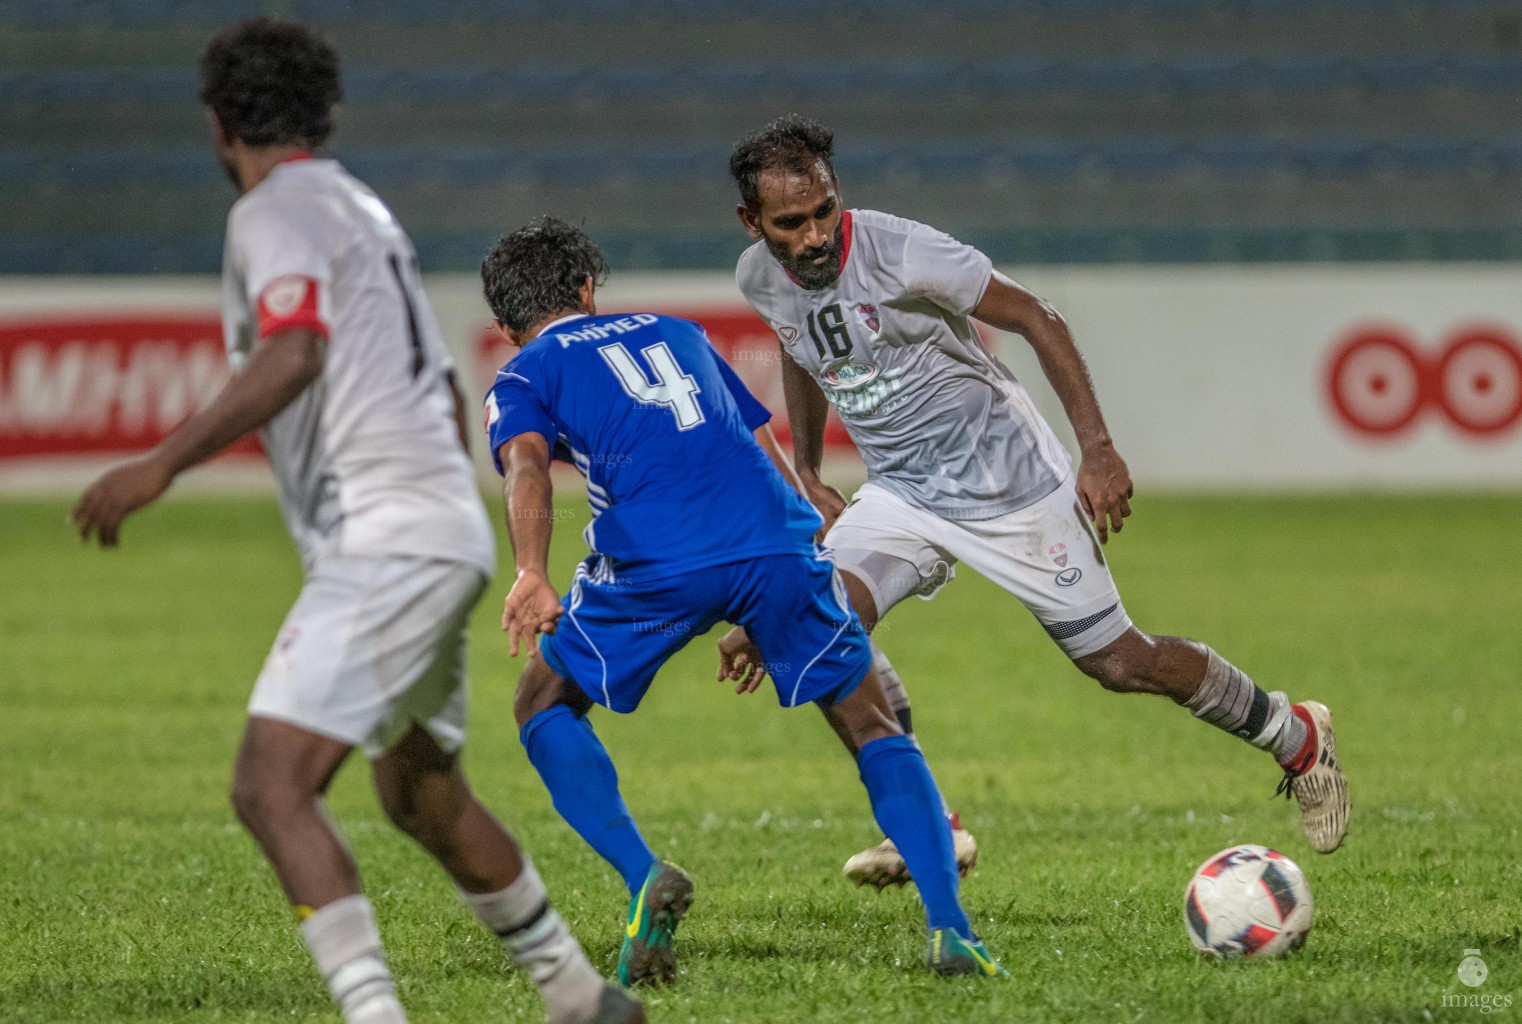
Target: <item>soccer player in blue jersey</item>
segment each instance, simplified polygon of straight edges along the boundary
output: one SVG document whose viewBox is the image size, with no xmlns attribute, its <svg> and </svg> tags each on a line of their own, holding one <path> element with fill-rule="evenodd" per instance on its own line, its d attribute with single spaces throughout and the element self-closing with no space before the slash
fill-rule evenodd
<svg viewBox="0 0 1522 1024">
<path fill-rule="evenodd" d="M 615 768 L 586 716 L 595 703 L 625 714 L 637 707 L 661 665 L 690 640 L 723 620 L 744 626 L 764 658 L 783 706 L 817 703 L 838 732 L 850 737 L 876 818 L 915 873 L 930 929 L 929 967 L 942 974 L 1003 974 L 975 934 L 960 902 L 952 839 L 935 782 L 918 747 L 905 736 L 881 690 L 865 635 L 851 610 L 834 567 L 813 542 L 822 520 L 783 475 L 789 471 L 771 436 L 768 411 L 751 396 L 694 323 L 650 314 L 598 316 L 594 291 L 607 272 L 603 256 L 582 230 L 546 217 L 505 236 L 483 262 L 481 276 L 498 333 L 520 351 L 499 373 L 485 404 L 491 455 L 503 476 L 507 523 L 517 569 L 501 620 L 514 656 L 524 644 L 531 653 L 514 702 L 522 742 L 564 819 L 622 875 L 631 896 L 618 974 L 623 983 L 674 980 L 673 932 L 693 899 L 687 874 L 652 853 L 621 798 Z M 579 567 L 564 600 L 548 578 L 546 562 L 553 518 L 549 469 L 552 457 L 572 461 L 585 476 L 594 518 L 584 534 L 592 553 Z"/>
</svg>

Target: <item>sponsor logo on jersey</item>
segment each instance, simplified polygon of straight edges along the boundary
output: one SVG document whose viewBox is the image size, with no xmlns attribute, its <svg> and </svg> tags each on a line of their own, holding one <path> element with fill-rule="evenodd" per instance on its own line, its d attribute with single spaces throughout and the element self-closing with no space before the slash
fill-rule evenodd
<svg viewBox="0 0 1522 1024">
<path fill-rule="evenodd" d="M 859 304 L 857 308 L 858 319 L 875 335 L 881 332 L 881 322 L 877 312 L 877 306 L 870 304 Z"/>
<path fill-rule="evenodd" d="M 500 411 L 494 392 L 488 394 L 485 405 L 485 420 L 484 425 L 489 433 L 490 428 L 500 417 Z"/>
<path fill-rule="evenodd" d="M 870 377 L 856 370 L 851 383 L 845 384 L 830 381 L 830 374 L 840 375 L 840 367 L 819 374 L 825 396 L 843 419 L 852 420 L 884 414 L 901 405 L 909 396 L 903 392 L 905 368 L 899 367 L 879 372 L 876 367 L 871 367 Z M 869 364 L 853 364 L 864 369 Z"/>
<path fill-rule="evenodd" d="M 843 390 L 850 390 L 864 386 L 878 377 L 879 369 L 875 364 L 849 361 L 840 364 L 822 373 L 822 378 L 830 387 Z"/>
<path fill-rule="evenodd" d="M 1068 587 L 1076 584 L 1081 578 L 1082 574 L 1081 569 L 1075 566 L 1067 568 L 1056 574 L 1055 579 L 1058 586 L 1063 587 Z"/>
<path fill-rule="evenodd" d="M 791 326 L 783 326 L 777 329 L 778 335 L 784 343 L 791 343 L 797 339 L 798 335 L 798 330 Z"/>
<path fill-rule="evenodd" d="M 1049 556 L 1059 568 L 1066 567 L 1068 560 L 1067 550 L 1065 544 L 1060 542 L 1049 547 L 1048 552 Z"/>
</svg>

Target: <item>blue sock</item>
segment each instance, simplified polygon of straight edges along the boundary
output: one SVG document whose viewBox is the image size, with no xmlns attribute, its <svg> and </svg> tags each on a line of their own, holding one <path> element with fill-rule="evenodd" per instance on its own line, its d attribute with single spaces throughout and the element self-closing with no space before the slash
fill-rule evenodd
<svg viewBox="0 0 1522 1024">
<path fill-rule="evenodd" d="M 950 827 L 944 813 L 942 799 L 924 757 L 914 741 L 905 736 L 890 736 L 867 743 L 858 754 L 860 778 L 866 787 L 877 822 L 902 855 L 924 902 L 929 928 L 951 928 L 966 939 L 972 937 L 969 919 L 958 901 L 959 879 Z"/>
<path fill-rule="evenodd" d="M 520 731 L 520 740 L 550 793 L 555 808 L 577 833 L 619 872 L 633 896 L 642 887 L 649 869 L 657 859 L 639 832 L 620 795 L 615 767 L 589 723 L 562 704 L 535 715 Z"/>
</svg>

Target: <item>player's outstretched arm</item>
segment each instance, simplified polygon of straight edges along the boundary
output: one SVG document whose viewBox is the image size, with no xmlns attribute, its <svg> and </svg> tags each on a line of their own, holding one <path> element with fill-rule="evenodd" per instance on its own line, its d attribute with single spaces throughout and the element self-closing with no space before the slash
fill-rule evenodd
<svg viewBox="0 0 1522 1024">
<path fill-rule="evenodd" d="M 538 632 L 554 633 L 561 613 L 558 594 L 548 580 L 547 560 L 553 522 L 552 483 L 549 472 L 550 451 L 547 439 L 536 432 L 519 434 L 498 448 L 504 475 L 503 487 L 506 524 L 516 563 L 516 578 L 505 602 L 501 629 L 509 634 L 509 652 L 516 658 L 521 643 L 532 649 Z"/>
<path fill-rule="evenodd" d="M 823 454 L 824 434 L 828 412 L 828 401 L 819 385 L 809 372 L 798 365 L 785 351 L 780 350 L 785 401 L 793 440 L 794 468 L 805 495 L 824 518 L 823 532 L 827 532 L 846 505 L 845 499 L 838 490 L 823 483 L 819 475 Z M 793 479 L 784 471 L 784 478 Z"/>
<path fill-rule="evenodd" d="M 302 327 L 277 332 L 261 343 L 245 365 L 206 408 L 191 416 L 149 453 L 109 470 L 85 492 L 69 517 L 84 542 L 94 533 L 103 547 L 116 546 L 121 525 L 128 515 L 159 497 L 179 473 L 215 455 L 250 432 L 264 425 L 300 395 L 322 373 L 325 343 L 319 331 Z"/>
<path fill-rule="evenodd" d="M 1051 305 L 995 270 L 983 296 L 971 315 L 990 326 L 1022 335 L 1033 348 L 1074 429 L 1082 454 L 1075 488 L 1103 544 L 1110 530 L 1121 531 L 1124 518 L 1130 515 L 1129 499 L 1134 491 L 1127 466 L 1115 448 L 1102 415 L 1090 374 L 1064 319 Z"/>
</svg>

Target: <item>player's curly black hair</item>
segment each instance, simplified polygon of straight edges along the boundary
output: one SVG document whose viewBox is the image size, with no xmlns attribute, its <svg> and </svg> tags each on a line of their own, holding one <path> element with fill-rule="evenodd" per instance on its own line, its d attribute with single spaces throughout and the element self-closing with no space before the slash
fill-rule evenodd
<svg viewBox="0 0 1522 1024">
<path fill-rule="evenodd" d="M 812 169 L 818 160 L 823 159 L 833 175 L 833 132 L 818 122 L 798 114 L 790 114 L 774 120 L 737 143 L 730 158 L 730 171 L 746 204 L 753 207 L 759 205 L 758 178 L 766 170 L 781 169 L 788 172 L 805 173 Z"/>
<path fill-rule="evenodd" d="M 256 17 L 236 23 L 213 37 L 200 58 L 200 100 L 213 111 L 228 135 L 252 146 L 300 144 L 314 148 L 326 141 L 333 131 L 333 109 L 342 97 L 339 54 L 315 31 L 293 21 L 269 17 Z"/>
<path fill-rule="evenodd" d="M 480 265 L 485 299 L 499 323 L 520 333 L 548 317 L 580 307 L 580 289 L 589 275 L 599 287 L 609 274 L 604 256 L 584 231 L 556 218 L 543 216 L 502 237 Z"/>
</svg>

